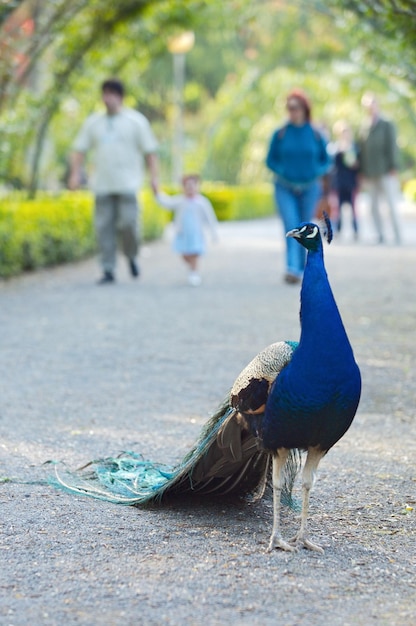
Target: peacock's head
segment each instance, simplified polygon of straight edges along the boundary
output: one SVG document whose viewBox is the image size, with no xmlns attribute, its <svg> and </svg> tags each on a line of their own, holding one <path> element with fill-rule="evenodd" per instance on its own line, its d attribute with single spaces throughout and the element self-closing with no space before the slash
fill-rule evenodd
<svg viewBox="0 0 416 626">
<path fill-rule="evenodd" d="M 293 237 L 303 246 L 308 250 L 313 251 L 317 251 L 322 245 L 320 228 L 317 224 L 305 222 L 299 225 L 300 226 L 286 233 L 286 237 Z M 332 240 L 332 227 L 328 215 L 324 212 L 324 217 L 325 225 L 323 229 L 323 233 L 329 244 Z"/>
</svg>

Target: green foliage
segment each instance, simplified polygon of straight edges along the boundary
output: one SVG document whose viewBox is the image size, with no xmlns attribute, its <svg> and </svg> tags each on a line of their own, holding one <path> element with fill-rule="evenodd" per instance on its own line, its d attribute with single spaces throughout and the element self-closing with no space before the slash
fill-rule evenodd
<svg viewBox="0 0 416 626">
<path fill-rule="evenodd" d="M 34 200 L 27 200 L 22 193 L 17 192 L 0 200 L 0 277 L 8 277 L 25 271 L 77 260 L 93 254 L 96 250 L 93 220 L 93 197 L 87 192 L 67 192 L 57 195 L 42 193 Z M 267 185 L 255 187 L 228 187 L 222 184 L 210 184 L 203 185 L 202 192 L 210 199 L 219 220 L 246 220 L 270 215 L 274 212 L 271 188 Z M 150 190 L 144 190 L 140 196 L 142 236 L 144 241 L 151 241 L 160 238 L 171 216 L 169 212 L 161 209 L 157 204 Z M 177 193 L 177 189 L 169 188 L 168 193 Z"/>
<path fill-rule="evenodd" d="M 212 203 L 214 210 L 219 221 L 238 220 L 247 220 L 273 215 L 274 209 L 272 191 L 270 185 L 244 186 L 227 186 L 223 184 L 211 184 L 205 183 L 202 188 L 202 191 Z"/>
<path fill-rule="evenodd" d="M 273 215 L 274 211 L 274 205 L 271 185 L 265 184 L 250 186 L 229 186 L 221 182 L 213 183 L 206 182 L 202 184 L 201 193 L 209 199 L 212 205 L 218 221 L 243 220 L 247 220 L 260 218 Z M 181 193 L 179 189 L 173 186 L 168 186 L 164 185 L 164 191 L 169 194 L 174 194 Z M 149 193 L 148 200 L 151 214 L 158 205 L 156 202 Z M 169 216 L 168 219 L 172 218 L 172 213 L 168 211 L 163 212 Z"/>
<path fill-rule="evenodd" d="M 176 27 L 188 28 L 208 0 L 120 0 L 115 3 L 110 0 L 55 0 L 51 2 L 24 3 L 26 12 L 22 17 L 29 16 L 36 6 L 35 32 L 25 37 L 18 28 L 15 39 L 9 41 L 7 28 L 0 30 L 0 40 L 11 53 L 0 57 L 0 181 L 8 185 L 29 187 L 33 194 L 38 187 L 46 188 L 63 179 L 70 145 L 82 119 L 93 109 L 99 96 L 99 83 L 110 75 L 120 75 L 121 79 L 132 78 L 128 83 L 135 85 L 133 107 L 141 90 L 137 85 L 137 77 L 162 50 L 166 55 L 166 39 L 162 31 L 168 36 Z M 17 54 L 24 62 L 17 72 L 15 66 Z M 53 121 L 53 140 L 48 140 L 48 130 Z"/>
<path fill-rule="evenodd" d="M 67 192 L 56 196 L 41 193 L 36 200 L 26 200 L 21 193 L 16 193 L 1 200 L 0 207 L 0 277 L 6 277 L 25 271 L 77 260 L 94 253 L 96 248 L 93 221 L 93 198 L 88 192 L 71 193 Z M 165 216 L 156 210 L 146 193 L 141 199 L 142 211 L 142 231 L 144 240 L 149 241 L 161 237 L 166 221 Z"/>
<path fill-rule="evenodd" d="M 271 185 L 265 184 L 254 186 L 239 186 L 235 188 L 233 219 L 238 220 L 246 220 L 270 216 L 275 213 L 275 209 Z"/>
<path fill-rule="evenodd" d="M 4 277 L 24 271 L 74 260 L 81 258 L 92 252 L 95 246 L 92 222 L 92 200 L 84 194 L 64 194 L 58 197 L 43 195 L 34 201 L 24 200 L 22 194 L 16 194 L 2 199 L 0 207 L 0 275 Z"/>
<path fill-rule="evenodd" d="M 416 203 L 416 179 L 411 179 L 405 183 L 403 189 L 403 193 L 406 199 L 412 202 Z"/>
<path fill-rule="evenodd" d="M 17 192 L 0 200 L 0 277 L 7 277 L 29 270 L 74 261 L 94 253 L 96 249 L 93 222 L 93 197 L 87 192 L 65 192 L 59 195 L 39 194 L 36 200 L 26 200 L 22 193 Z M 271 189 L 267 186 L 255 188 L 229 187 L 223 185 L 205 184 L 202 191 L 210 199 L 219 220 L 240 219 L 250 219 L 272 214 L 273 208 Z M 144 241 L 150 241 L 160 238 L 171 215 L 158 206 L 150 190 L 144 190 L 140 196 L 142 237 Z M 177 193 L 176 189 L 170 188 L 168 193 Z"/>
<path fill-rule="evenodd" d="M 202 193 L 208 198 L 213 206 L 216 216 L 219 221 L 225 221 L 233 219 L 235 214 L 234 211 L 235 193 L 232 187 L 210 185 L 206 184 L 202 189 Z"/>
<path fill-rule="evenodd" d="M 356 33 L 366 36 L 365 43 L 366 57 L 374 67 L 377 72 L 385 70 L 382 65 L 388 65 L 393 74 L 399 74 L 416 87 L 416 49 L 414 45 L 416 38 L 416 0 L 327 0 L 327 5 L 343 12 L 348 20 L 348 13 L 356 15 Z"/>
<path fill-rule="evenodd" d="M 161 237 L 165 227 L 169 220 L 169 213 L 161 210 L 156 201 L 151 191 L 147 189 L 142 191 L 140 195 L 141 217 L 142 236 L 144 241 L 152 241 Z"/>
<path fill-rule="evenodd" d="M 168 37 L 183 29 L 195 31 L 195 46 L 186 54 L 186 79 L 184 93 L 184 162 L 187 170 L 201 172 L 205 180 L 222 181 L 229 185 L 258 183 L 269 178 L 264 159 L 271 132 L 286 117 L 283 105 L 286 92 L 294 86 L 301 86 L 311 95 L 315 123 L 323 123 L 330 129 L 337 118 L 346 118 L 356 130 L 362 123 L 360 100 L 363 91 L 370 89 L 378 95 L 384 113 L 397 124 L 400 147 L 406 156 L 406 167 L 414 167 L 416 148 L 412 139 L 416 126 L 416 69 L 415 45 L 416 3 L 412 0 L 275 0 L 234 0 L 227 2 L 207 0 L 85 0 L 57 0 L 32 3 L 10 0 L 6 6 L 37 7 L 35 36 L 12 41 L 7 40 L 7 29 L 0 30 L 0 37 L 7 48 L 24 56 L 28 63 L 24 75 L 17 78 L 13 63 L 16 55 L 3 55 L 0 61 L 0 182 L 14 188 L 24 187 L 58 189 L 64 182 L 73 139 L 85 118 L 99 106 L 99 84 L 110 75 L 117 75 L 126 83 L 128 94 L 126 104 L 142 111 L 150 120 L 160 143 L 161 179 L 167 181 L 171 171 L 171 141 L 174 123 L 172 57 L 167 48 Z"/>
<path fill-rule="evenodd" d="M 194 155 L 202 170 L 204 177 L 229 183 L 255 184 L 270 177 L 264 163 L 272 131 L 286 120 L 285 96 L 292 87 L 301 87 L 310 95 L 313 105 L 313 121 L 330 132 L 337 119 L 346 119 L 357 133 L 365 121 L 360 102 L 362 94 L 367 90 L 372 90 L 378 95 L 383 114 L 392 119 L 397 126 L 400 149 L 406 154 L 406 168 L 415 164 L 416 150 L 412 140 L 416 127 L 416 117 L 414 111 L 415 93 L 399 71 L 401 61 L 394 41 L 387 41 L 379 34 L 372 32 L 369 39 L 369 26 L 354 15 L 339 11 L 331 13 L 322 1 L 304 2 L 300 0 L 294 3 L 284 2 L 271 6 L 267 13 L 259 3 L 252 3 L 252 10 L 256 12 L 257 19 L 247 23 L 243 35 L 247 45 L 243 57 L 239 58 L 234 72 L 226 77 L 215 97 L 205 108 L 203 119 L 208 131 L 197 139 Z M 380 52 L 373 60 L 365 51 L 376 48 Z"/>
</svg>

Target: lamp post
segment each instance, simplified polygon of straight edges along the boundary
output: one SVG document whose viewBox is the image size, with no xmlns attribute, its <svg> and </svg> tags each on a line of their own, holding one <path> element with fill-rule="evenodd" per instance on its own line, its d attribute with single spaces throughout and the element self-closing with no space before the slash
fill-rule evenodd
<svg viewBox="0 0 416 626">
<path fill-rule="evenodd" d="M 186 31 L 169 39 L 168 44 L 168 48 L 173 57 L 174 108 L 172 144 L 171 159 L 172 157 L 172 182 L 177 185 L 180 181 L 183 173 L 183 148 L 184 142 L 183 119 L 183 95 L 185 79 L 185 59 L 186 53 L 192 49 L 195 41 L 195 37 L 193 31 Z"/>
</svg>

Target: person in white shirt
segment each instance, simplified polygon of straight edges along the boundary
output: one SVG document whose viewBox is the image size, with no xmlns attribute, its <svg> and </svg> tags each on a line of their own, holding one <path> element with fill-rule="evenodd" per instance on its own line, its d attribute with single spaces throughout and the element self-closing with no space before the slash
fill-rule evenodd
<svg viewBox="0 0 416 626">
<path fill-rule="evenodd" d="M 151 186 L 155 194 L 158 190 L 158 177 L 157 142 L 147 118 L 139 112 L 123 106 L 124 84 L 117 79 L 107 79 L 102 85 L 102 99 L 107 111 L 94 114 L 87 118 L 74 143 L 68 187 L 74 191 L 80 186 L 82 173 L 87 153 L 92 151 L 93 155 L 92 163 L 93 169 L 90 185 L 95 195 L 95 225 L 103 275 L 98 284 L 114 283 L 115 271 L 118 232 L 120 233 L 123 251 L 127 258 L 132 277 L 136 278 L 140 273 L 137 258 L 140 242 L 138 192 L 143 183 L 145 168 L 149 170 Z"/>
<path fill-rule="evenodd" d="M 174 212 L 175 237 L 173 243 L 173 249 L 180 254 L 189 268 L 188 282 L 192 286 L 198 287 L 202 281 L 198 271 L 198 265 L 200 256 L 205 253 L 206 247 L 204 232 L 204 227 L 208 227 L 212 233 L 213 239 L 217 240 L 217 219 L 210 201 L 199 192 L 200 178 L 195 174 L 184 175 L 182 182 L 184 193 L 172 196 L 160 192 L 156 194 L 157 201 L 162 207 Z"/>
</svg>

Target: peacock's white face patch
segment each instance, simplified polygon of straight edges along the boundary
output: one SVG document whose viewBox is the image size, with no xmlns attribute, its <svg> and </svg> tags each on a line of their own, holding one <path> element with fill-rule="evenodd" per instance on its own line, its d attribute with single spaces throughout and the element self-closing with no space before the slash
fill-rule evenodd
<svg viewBox="0 0 416 626">
<path fill-rule="evenodd" d="M 313 239 L 317 234 L 319 230 L 317 226 L 314 226 L 311 232 L 307 235 L 306 234 L 306 238 Z M 306 230 L 306 227 L 305 228 Z"/>
</svg>

